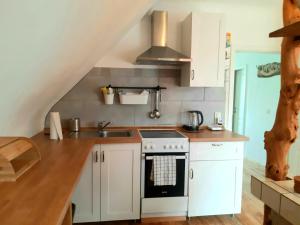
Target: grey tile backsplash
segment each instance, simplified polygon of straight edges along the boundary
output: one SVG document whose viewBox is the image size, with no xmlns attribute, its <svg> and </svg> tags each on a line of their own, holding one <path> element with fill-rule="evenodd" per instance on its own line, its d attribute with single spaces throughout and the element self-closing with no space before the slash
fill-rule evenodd
<svg viewBox="0 0 300 225">
<path fill-rule="evenodd" d="M 51 111 L 59 111 L 63 121 L 73 117 L 80 117 L 82 126 L 95 126 L 97 121 L 107 120 L 112 122 L 112 126 L 133 126 L 162 125 L 179 125 L 187 123 L 187 116 L 186 111 L 191 110 L 199 110 L 203 112 L 204 116 L 204 124 L 209 124 L 213 122 L 213 115 L 216 111 L 221 112 L 224 118 L 225 102 L 225 92 L 224 88 L 200 88 L 180 87 L 180 70 L 172 69 L 134 69 L 112 68 L 99 68 L 95 67 L 75 86 L 52 107 Z M 116 86 L 162 86 L 167 87 L 167 90 L 162 90 L 162 98 L 160 104 L 161 118 L 156 120 L 151 119 L 147 116 L 151 110 L 153 103 L 153 96 L 149 99 L 147 105 L 123 105 L 119 104 L 118 96 L 115 95 L 115 105 L 105 105 L 103 97 L 100 92 L 100 88 L 109 84 Z M 45 124 L 47 128 L 49 125 L 49 119 L 47 114 Z"/>
</svg>

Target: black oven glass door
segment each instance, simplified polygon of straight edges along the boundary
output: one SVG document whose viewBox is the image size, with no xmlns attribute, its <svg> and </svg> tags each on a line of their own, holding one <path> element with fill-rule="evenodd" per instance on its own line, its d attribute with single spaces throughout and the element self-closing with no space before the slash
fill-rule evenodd
<svg viewBox="0 0 300 225">
<path fill-rule="evenodd" d="M 185 157 L 185 153 L 147 153 L 146 155 L 145 153 L 145 171 L 144 192 L 145 198 L 166 197 L 171 197 L 184 196 L 185 178 L 185 165 L 186 161 Z M 153 164 L 153 160 L 146 160 L 148 156 L 154 156 L 161 155 L 172 155 L 181 156 L 181 159 L 176 159 L 176 184 L 175 186 L 171 185 L 161 186 L 154 186 L 154 181 L 150 179 L 151 175 L 151 172 Z"/>
</svg>

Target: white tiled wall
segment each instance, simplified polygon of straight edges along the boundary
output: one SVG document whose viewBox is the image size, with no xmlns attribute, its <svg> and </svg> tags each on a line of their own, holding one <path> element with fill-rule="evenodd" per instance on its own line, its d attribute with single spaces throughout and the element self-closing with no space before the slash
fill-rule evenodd
<svg viewBox="0 0 300 225">
<path fill-rule="evenodd" d="M 180 76 L 180 70 L 170 69 L 137 69 L 103 68 L 94 68 L 74 87 L 58 102 L 52 107 L 51 111 L 59 111 L 63 120 L 73 117 L 80 117 L 82 126 L 94 126 L 96 121 L 106 120 L 111 121 L 113 126 L 140 125 L 179 125 L 187 123 L 186 111 L 191 110 L 199 110 L 203 112 L 204 116 L 204 124 L 209 124 L 213 122 L 213 115 L 215 111 L 220 111 L 224 117 L 225 103 L 225 93 L 224 88 L 192 88 L 179 86 Z M 116 86 L 162 86 L 167 87 L 167 90 L 162 90 L 162 100 L 160 104 L 161 118 L 157 120 L 150 119 L 148 115 L 151 110 L 154 98 L 150 98 L 147 105 L 120 105 L 116 95 L 114 105 L 104 105 L 103 98 L 98 89 L 109 84 Z M 46 127 L 48 124 L 48 115 L 46 121 Z"/>
</svg>

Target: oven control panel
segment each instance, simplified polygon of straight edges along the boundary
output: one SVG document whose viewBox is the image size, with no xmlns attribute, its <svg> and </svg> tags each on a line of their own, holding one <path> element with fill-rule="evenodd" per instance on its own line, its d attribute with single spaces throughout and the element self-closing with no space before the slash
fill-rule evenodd
<svg viewBox="0 0 300 225">
<path fill-rule="evenodd" d="M 182 139 L 176 140 L 169 140 L 171 139 L 165 140 L 151 140 L 147 139 L 142 141 L 142 152 L 185 152 L 189 152 L 189 142 L 186 140 L 185 139 L 181 140 Z"/>
</svg>

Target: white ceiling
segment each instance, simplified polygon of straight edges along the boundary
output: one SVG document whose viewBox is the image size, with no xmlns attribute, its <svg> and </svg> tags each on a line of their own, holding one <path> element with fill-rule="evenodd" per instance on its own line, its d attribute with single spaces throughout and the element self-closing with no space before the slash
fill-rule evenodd
<svg viewBox="0 0 300 225">
<path fill-rule="evenodd" d="M 181 50 L 181 22 L 189 15 L 191 11 L 198 12 L 210 12 L 221 13 L 225 15 L 225 29 L 232 34 L 232 44 L 234 51 L 270 52 L 280 52 L 281 38 L 269 38 L 269 32 L 276 30 L 282 26 L 282 4 L 281 0 L 259 0 L 262 2 L 272 2 L 271 5 L 261 4 L 257 4 L 259 1 L 254 0 L 254 5 L 252 0 L 250 5 L 248 1 L 226 0 L 167 0 L 161 0 L 152 7 L 156 10 L 164 10 L 168 11 L 168 38 L 167 42 L 168 46 L 180 52 Z M 138 65 L 134 63 L 137 56 L 139 55 L 151 46 L 151 15 L 146 15 L 141 21 L 131 28 L 113 48 L 103 57 L 97 62 L 96 67 L 142 68 L 148 67 L 151 68 L 156 68 L 156 66 L 152 66 Z"/>
<path fill-rule="evenodd" d="M 118 41 L 130 27 L 139 22 L 145 13 L 152 7 L 156 0 L 47 0 L 28 0 L 24 1 L 14 0 L 0 0 L 0 136 L 22 135 L 30 136 L 42 130 L 45 116 L 49 109 L 87 73 Z M 273 6 L 274 1 L 278 4 L 281 0 L 200 0 L 160 0 L 164 2 L 192 2 L 219 2 L 223 4 L 230 2 L 238 2 L 247 5 L 268 5 Z"/>
<path fill-rule="evenodd" d="M 24 1 L 14 0 L 0 0 L 0 7 L 0 127 L 0 136 L 22 135 L 30 136 L 42 130 L 45 115 L 52 105 L 56 102 L 84 76 L 95 64 L 119 39 L 133 24 L 137 23 L 156 0 L 145 0 L 141 1 L 131 0 L 42 0 L 28 0 Z"/>
<path fill-rule="evenodd" d="M 258 5 L 256 6 L 263 5 L 270 5 L 274 4 L 281 3 L 284 1 L 282 0 L 161 0 L 164 2 L 180 2 L 184 1 L 186 3 L 195 3 L 199 2 L 204 3 L 204 2 L 211 3 L 231 3 L 235 3 L 239 5 L 241 4 L 246 5 Z M 298 0 L 296 1 L 300 1 L 300 0 Z"/>
</svg>

